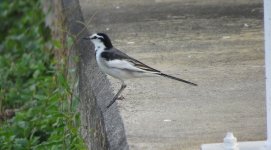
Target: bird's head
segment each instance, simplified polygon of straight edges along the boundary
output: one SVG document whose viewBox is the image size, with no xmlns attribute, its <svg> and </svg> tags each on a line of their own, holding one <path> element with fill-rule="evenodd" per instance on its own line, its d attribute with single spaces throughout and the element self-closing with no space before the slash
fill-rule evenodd
<svg viewBox="0 0 271 150">
<path fill-rule="evenodd" d="M 108 49 L 113 47 L 113 46 L 109 37 L 104 33 L 95 33 L 90 36 L 82 39 L 89 40 L 94 44 L 96 48 L 101 47 L 107 48 Z"/>
</svg>

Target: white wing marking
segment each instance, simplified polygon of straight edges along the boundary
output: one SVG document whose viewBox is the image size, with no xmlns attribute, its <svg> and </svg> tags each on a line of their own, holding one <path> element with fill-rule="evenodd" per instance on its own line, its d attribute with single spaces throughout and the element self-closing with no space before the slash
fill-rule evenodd
<svg viewBox="0 0 271 150">
<path fill-rule="evenodd" d="M 146 73 L 148 72 L 149 73 L 151 72 L 135 67 L 134 64 L 125 60 L 112 60 L 110 61 L 106 61 L 106 65 L 109 67 L 114 68 L 125 69 L 133 71 L 147 72 Z"/>
</svg>

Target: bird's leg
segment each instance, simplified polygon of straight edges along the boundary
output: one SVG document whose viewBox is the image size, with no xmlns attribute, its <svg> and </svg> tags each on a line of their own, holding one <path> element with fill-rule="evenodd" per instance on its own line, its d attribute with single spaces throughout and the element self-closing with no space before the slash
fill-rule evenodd
<svg viewBox="0 0 271 150">
<path fill-rule="evenodd" d="M 119 90 L 112 100 L 107 107 L 108 108 L 115 102 L 122 91 L 126 88 L 126 84 L 124 83 L 122 83 L 120 90 Z"/>
</svg>

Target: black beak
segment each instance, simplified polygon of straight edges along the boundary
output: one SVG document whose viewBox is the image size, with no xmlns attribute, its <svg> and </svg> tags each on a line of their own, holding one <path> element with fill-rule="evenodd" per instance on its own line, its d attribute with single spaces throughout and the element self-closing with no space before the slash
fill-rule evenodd
<svg viewBox="0 0 271 150">
<path fill-rule="evenodd" d="M 85 37 L 81 39 L 87 40 L 91 40 L 92 39 L 88 37 Z"/>
</svg>

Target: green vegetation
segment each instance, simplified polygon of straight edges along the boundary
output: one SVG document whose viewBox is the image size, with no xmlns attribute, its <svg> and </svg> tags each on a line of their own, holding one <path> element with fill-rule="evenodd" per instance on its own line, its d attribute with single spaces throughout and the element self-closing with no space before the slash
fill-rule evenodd
<svg viewBox="0 0 271 150">
<path fill-rule="evenodd" d="M 69 108 L 68 102 L 72 92 L 70 90 L 62 71 L 63 69 L 56 67 L 59 62 L 54 59 L 53 51 L 56 45 L 59 49 L 59 42 L 52 42 L 49 29 L 45 27 L 44 19 L 44 15 L 41 9 L 40 2 L 35 0 L 24 0 L 0 1 L 0 18 L 1 22 L 0 31 L 0 119 L 0 150 L 19 150 L 32 149 L 57 150 L 62 149 L 66 150 L 71 149 L 86 149 L 82 139 L 79 134 L 79 115 L 74 108 Z M 15 112 L 14 117 L 4 115 L 8 112 Z"/>
</svg>

